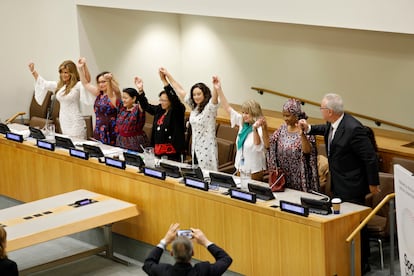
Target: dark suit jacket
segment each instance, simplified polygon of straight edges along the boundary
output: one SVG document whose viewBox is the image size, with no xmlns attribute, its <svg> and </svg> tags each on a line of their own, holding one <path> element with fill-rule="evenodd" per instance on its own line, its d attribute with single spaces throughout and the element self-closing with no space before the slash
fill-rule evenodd
<svg viewBox="0 0 414 276">
<path fill-rule="evenodd" d="M 204 275 L 215 276 L 222 275 L 227 269 L 231 265 L 232 261 L 231 257 L 222 249 L 214 244 L 210 244 L 207 249 L 215 257 L 216 262 L 212 264 L 208 262 L 201 262 L 194 265 L 194 267 L 189 263 L 175 263 L 174 265 L 162 263 L 159 263 L 159 261 L 164 250 L 156 246 L 151 252 L 144 262 L 143 270 L 149 275 L 154 276 L 158 275 L 169 276 L 182 276 L 189 275 L 187 276 Z"/>
<path fill-rule="evenodd" d="M 19 275 L 17 265 L 15 262 L 7 258 L 3 259 L 0 259 L 0 275 L 5 276 L 17 276 Z"/>
<path fill-rule="evenodd" d="M 178 155 L 181 154 L 185 146 L 185 107 L 176 94 L 171 85 L 166 85 L 164 89 L 171 104 L 171 109 L 165 117 L 164 121 L 159 130 L 157 123 L 160 118 L 165 112 L 160 105 L 153 105 L 149 104 L 144 92 L 138 96 L 138 100 L 143 110 L 154 116 L 153 126 L 152 128 L 151 145 L 169 143 L 173 145 Z"/>
<path fill-rule="evenodd" d="M 369 191 L 369 185 L 379 185 L 379 177 L 376 153 L 364 127 L 361 123 L 349 114 L 345 114 L 336 131 L 330 147 L 330 152 L 328 156 L 329 167 L 331 176 L 331 187 L 333 195 L 340 198 L 345 201 L 355 202 L 361 204 L 365 204 L 365 196 Z M 329 123 L 323 125 L 312 125 L 311 130 L 309 134 L 320 135 L 324 135 L 325 145 L 328 145 L 328 137 L 331 124 Z"/>
</svg>

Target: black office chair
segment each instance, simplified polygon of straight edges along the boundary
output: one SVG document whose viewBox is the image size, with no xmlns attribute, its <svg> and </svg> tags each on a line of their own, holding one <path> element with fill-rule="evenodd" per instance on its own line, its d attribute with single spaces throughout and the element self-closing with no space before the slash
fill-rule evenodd
<svg viewBox="0 0 414 276">
<path fill-rule="evenodd" d="M 368 235 L 370 240 L 376 242 L 379 248 L 381 269 L 385 268 L 384 267 L 384 263 L 383 242 L 390 239 L 395 237 L 390 237 L 390 233 L 389 204 L 385 204 L 377 213 L 367 224 L 367 229 Z M 366 203 L 368 207 L 374 208 L 389 194 L 394 193 L 394 178 L 393 174 L 380 172 L 380 190 L 382 191 L 375 195 L 369 194 L 366 198 Z M 391 225 L 391 227 L 395 227 L 395 225 Z"/>
</svg>

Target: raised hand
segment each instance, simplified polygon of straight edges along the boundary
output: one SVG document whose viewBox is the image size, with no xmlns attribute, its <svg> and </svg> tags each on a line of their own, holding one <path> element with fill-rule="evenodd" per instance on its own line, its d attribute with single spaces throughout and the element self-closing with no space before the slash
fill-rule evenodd
<svg viewBox="0 0 414 276">
<path fill-rule="evenodd" d="M 219 78 L 217 77 L 219 76 L 213 76 L 212 79 L 212 81 L 214 88 L 218 90 L 221 89 L 221 82 Z"/>
<path fill-rule="evenodd" d="M 35 64 L 33 62 L 29 62 L 28 66 L 31 73 L 32 72 L 33 73 L 35 69 Z"/>
<path fill-rule="evenodd" d="M 86 58 L 84 57 L 80 57 L 78 60 L 77 66 L 79 67 L 77 68 L 81 68 L 85 66 L 86 62 Z"/>
<path fill-rule="evenodd" d="M 138 90 L 138 92 L 142 93 L 143 91 L 143 81 L 140 77 L 137 76 L 134 78 L 134 82 Z"/>
<path fill-rule="evenodd" d="M 103 76 L 106 81 L 110 82 L 113 78 L 113 77 L 112 73 L 105 73 L 107 74 L 103 74 L 105 75 Z"/>
</svg>

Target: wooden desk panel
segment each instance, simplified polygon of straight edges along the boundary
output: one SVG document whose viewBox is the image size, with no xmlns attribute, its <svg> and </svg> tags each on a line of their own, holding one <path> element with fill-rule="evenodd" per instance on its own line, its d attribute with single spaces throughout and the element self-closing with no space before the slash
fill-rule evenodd
<svg viewBox="0 0 414 276">
<path fill-rule="evenodd" d="M 349 275 L 349 244 L 345 243 L 346 238 L 367 213 L 368 209 L 362 207 L 356 211 L 346 211 L 348 206 L 344 206 L 344 214 L 326 217 L 314 215 L 305 218 L 282 212 L 278 209 L 268 207 L 269 203 L 260 202 L 252 204 L 236 200 L 217 193 L 188 188 L 172 179 L 164 181 L 147 177 L 141 174 L 136 173 L 136 169 L 128 168 L 124 171 L 103 165 L 94 160 L 83 160 L 69 157 L 66 150 L 51 152 L 39 149 L 27 143 L 19 144 L 0 138 L 0 175 L 5 176 L 0 187 L 0 193 L 24 201 L 31 201 L 82 188 L 136 204 L 140 213 L 139 217 L 129 219 L 114 225 L 113 230 L 125 236 L 155 245 L 163 236 L 171 223 L 180 222 L 182 228 L 197 227 L 203 230 L 211 240 L 226 249 L 234 261 L 230 269 L 245 275 Z M 213 260 L 203 247 L 195 245 L 195 258 Z M 278 196 L 289 196 L 288 191 Z M 355 261 L 359 266 L 359 254 Z M 359 245 L 357 241 L 357 253 Z"/>
</svg>

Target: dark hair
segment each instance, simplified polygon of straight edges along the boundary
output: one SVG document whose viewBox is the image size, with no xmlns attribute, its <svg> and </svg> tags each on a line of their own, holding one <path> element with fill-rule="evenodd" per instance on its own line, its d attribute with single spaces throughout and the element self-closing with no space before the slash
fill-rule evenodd
<svg viewBox="0 0 414 276">
<path fill-rule="evenodd" d="M 208 103 L 211 98 L 211 92 L 208 86 L 207 86 L 203 83 L 195 83 L 191 88 L 191 96 L 190 101 L 191 99 L 191 104 L 195 109 L 195 103 L 193 97 L 193 91 L 195 88 L 199 88 L 202 92 L 204 96 L 204 100 L 201 104 L 200 102 L 198 110 L 201 113 L 204 109 L 205 107 Z"/>
<path fill-rule="evenodd" d="M 136 99 L 135 98 L 135 103 L 138 103 L 138 93 L 136 89 L 132 88 L 124 88 L 123 91 L 124 92 L 128 94 L 129 94 L 130 97 L 133 98 L 135 97 Z"/>
<path fill-rule="evenodd" d="M 159 93 L 158 97 L 160 97 L 164 94 L 166 94 L 168 98 L 167 92 L 164 90 L 163 90 Z"/>
<path fill-rule="evenodd" d="M 176 262 L 183 263 L 187 263 L 191 260 L 193 252 L 193 247 L 192 243 L 188 238 L 183 236 L 179 236 L 173 241 L 172 246 L 173 255 L 176 261 Z"/>
<path fill-rule="evenodd" d="M 96 76 L 96 82 L 98 83 L 100 77 L 105 75 L 106 74 L 111 72 L 108 71 L 104 71 L 100 73 Z"/>
</svg>

